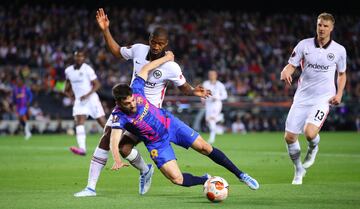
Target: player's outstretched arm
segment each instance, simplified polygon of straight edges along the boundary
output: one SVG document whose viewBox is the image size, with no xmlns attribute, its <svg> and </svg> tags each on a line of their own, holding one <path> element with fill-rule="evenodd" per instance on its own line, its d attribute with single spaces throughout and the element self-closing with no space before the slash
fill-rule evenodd
<svg viewBox="0 0 360 209">
<path fill-rule="evenodd" d="M 287 84 L 291 85 L 292 81 L 292 75 L 295 71 L 296 70 L 295 66 L 291 65 L 292 64 L 287 64 L 283 69 L 280 76 L 280 80 L 284 80 Z"/>
<path fill-rule="evenodd" d="M 110 32 L 109 25 L 110 27 L 110 22 L 108 18 L 106 13 L 104 12 L 103 8 L 99 8 L 97 11 L 96 16 L 96 18 L 98 25 L 102 32 L 105 39 L 107 45 L 110 51 L 114 56 L 118 58 L 122 58 L 121 54 L 120 53 L 120 48 L 119 44 L 115 41 Z"/>
<path fill-rule="evenodd" d="M 202 98 L 205 99 L 211 96 L 212 94 L 210 90 L 203 87 L 204 86 L 198 85 L 195 88 L 190 85 L 190 84 L 186 82 L 182 85 L 178 87 L 181 92 L 185 95 L 190 96 L 197 96 Z"/>
<path fill-rule="evenodd" d="M 148 74 L 151 70 L 156 68 L 162 64 L 168 61 L 173 61 L 174 59 L 174 54 L 170 51 L 166 51 L 166 55 L 158 59 L 152 61 L 143 66 L 141 70 L 138 75 L 138 76 L 142 78 L 146 81 L 148 77 Z"/>
<path fill-rule="evenodd" d="M 110 139 L 110 150 L 111 150 L 114 161 L 114 163 L 112 167 L 112 170 L 118 170 L 123 167 L 125 166 L 129 166 L 129 164 L 125 163 L 123 163 L 120 157 L 119 148 L 119 144 L 122 134 L 123 131 L 120 129 L 112 129 Z"/>
</svg>

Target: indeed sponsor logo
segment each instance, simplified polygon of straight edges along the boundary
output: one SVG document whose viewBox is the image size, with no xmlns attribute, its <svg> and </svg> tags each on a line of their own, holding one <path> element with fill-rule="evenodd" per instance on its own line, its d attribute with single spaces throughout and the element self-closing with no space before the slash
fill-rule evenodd
<svg viewBox="0 0 360 209">
<path fill-rule="evenodd" d="M 152 82 L 147 81 L 146 80 L 145 85 L 152 88 L 155 87 L 156 83 L 152 83 Z"/>
<path fill-rule="evenodd" d="M 309 68 L 311 68 L 322 71 L 327 71 L 329 69 L 329 65 L 325 66 L 326 65 L 320 65 L 316 63 L 314 64 L 310 63 L 306 66 Z"/>
</svg>

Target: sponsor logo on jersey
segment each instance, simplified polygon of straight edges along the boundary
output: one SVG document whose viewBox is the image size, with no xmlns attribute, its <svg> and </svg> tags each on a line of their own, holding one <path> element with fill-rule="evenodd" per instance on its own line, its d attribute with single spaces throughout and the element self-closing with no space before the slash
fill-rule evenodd
<svg viewBox="0 0 360 209">
<path fill-rule="evenodd" d="M 132 121 L 133 124 L 135 125 L 139 122 L 143 120 L 143 118 L 147 115 L 149 108 L 149 103 L 146 103 L 142 113 L 139 117 Z"/>
<path fill-rule="evenodd" d="M 72 82 L 70 83 L 74 83 L 72 84 L 76 83 L 80 83 L 84 80 L 80 79 L 75 79 L 70 81 Z"/>
<path fill-rule="evenodd" d="M 307 67 L 310 68 L 315 69 L 317 71 L 324 72 L 328 71 L 329 67 L 329 65 L 320 65 L 316 63 L 315 64 L 309 63 L 308 63 Z"/>
<path fill-rule="evenodd" d="M 153 73 L 153 76 L 157 79 L 159 79 L 162 75 L 161 71 L 157 70 L 156 69 Z"/>
<path fill-rule="evenodd" d="M 139 118 L 139 121 L 143 120 L 143 118 L 147 115 L 149 108 L 149 103 L 146 103 L 144 108 L 143 112 Z"/>
<path fill-rule="evenodd" d="M 136 60 L 135 63 L 138 64 L 142 64 L 140 62 Z"/>
<path fill-rule="evenodd" d="M 328 53 L 330 54 L 327 54 L 327 58 L 329 61 L 333 61 L 335 57 L 336 56 L 332 53 Z"/>
<path fill-rule="evenodd" d="M 146 80 L 145 85 L 150 88 L 154 88 L 156 85 L 156 83 L 152 83 L 152 82 L 147 81 Z"/>
</svg>

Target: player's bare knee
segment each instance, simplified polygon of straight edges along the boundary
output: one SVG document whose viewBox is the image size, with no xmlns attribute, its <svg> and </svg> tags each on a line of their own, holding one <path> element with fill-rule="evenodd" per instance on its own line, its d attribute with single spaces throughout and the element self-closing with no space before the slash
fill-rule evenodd
<svg viewBox="0 0 360 209">
<path fill-rule="evenodd" d="M 181 173 L 180 175 L 170 176 L 170 178 L 171 182 L 177 185 L 182 185 L 183 183 L 183 177 Z"/>
<path fill-rule="evenodd" d="M 106 126 L 104 129 L 103 135 L 101 136 L 99 146 L 101 149 L 108 150 L 110 149 L 109 144 L 110 146 L 110 138 L 111 132 L 111 128 L 110 126 Z"/>
<path fill-rule="evenodd" d="M 306 130 L 305 128 L 304 135 L 305 136 L 307 140 L 312 140 L 316 137 L 318 133 L 314 131 L 310 130 Z"/>
<path fill-rule="evenodd" d="M 209 155 L 212 151 L 213 149 L 212 145 L 211 145 L 208 143 L 206 143 L 202 148 L 202 149 L 201 153 L 205 155 Z"/>
<path fill-rule="evenodd" d="M 128 145 L 121 145 L 123 146 L 119 146 L 119 150 L 122 157 L 125 158 L 129 156 L 133 147 Z"/>
<path fill-rule="evenodd" d="M 297 141 L 297 135 L 295 134 L 291 134 L 293 133 L 286 132 L 284 136 L 285 141 L 289 144 L 291 144 Z"/>
</svg>

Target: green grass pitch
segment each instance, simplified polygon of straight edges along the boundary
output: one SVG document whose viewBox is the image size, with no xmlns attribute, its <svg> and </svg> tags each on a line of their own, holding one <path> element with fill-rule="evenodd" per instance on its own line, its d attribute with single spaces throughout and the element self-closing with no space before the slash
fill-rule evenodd
<svg viewBox="0 0 360 209">
<path fill-rule="evenodd" d="M 84 157 L 76 156 L 69 151 L 68 147 L 77 144 L 74 136 L 60 135 L 51 135 L 33 136 L 29 141 L 25 141 L 22 136 L 0 136 L 0 209 L 85 209 L 96 208 L 100 209 L 115 208 L 127 209 L 132 208 L 143 209 L 198 209 L 202 208 L 271 209 L 331 209 L 345 209 L 360 208 L 360 134 L 345 132 L 321 132 L 320 148 L 316 162 L 308 171 L 302 185 L 298 186 L 291 185 L 293 174 L 293 166 L 287 154 L 285 144 L 282 138 L 283 133 L 253 133 L 246 135 L 234 135 L 228 134 L 217 136 L 215 146 L 225 152 L 239 168 L 256 178 L 260 184 L 260 190 L 252 191 L 244 184 L 240 182 L 229 172 L 193 150 L 187 150 L 174 146 L 180 168 L 184 172 L 190 172 L 196 175 L 202 175 L 207 172 L 211 174 L 224 177 L 230 184 L 229 198 L 220 203 L 211 203 L 202 195 L 202 186 L 187 188 L 174 185 L 165 178 L 159 170 L 155 170 L 152 186 L 149 192 L 143 196 L 138 195 L 138 171 L 130 167 L 115 171 L 110 170 L 113 161 L 111 155 L 97 185 L 97 197 L 85 198 L 75 198 L 72 194 L 84 188 L 87 182 L 88 168 L 92 153 L 98 142 L 99 135 L 89 135 L 87 140 L 88 154 Z M 152 162 L 143 144 L 139 144 L 138 148 L 147 162 Z M 306 151 L 306 141 L 301 135 L 302 159 Z M 208 134 L 202 134 L 206 138 Z"/>
</svg>

